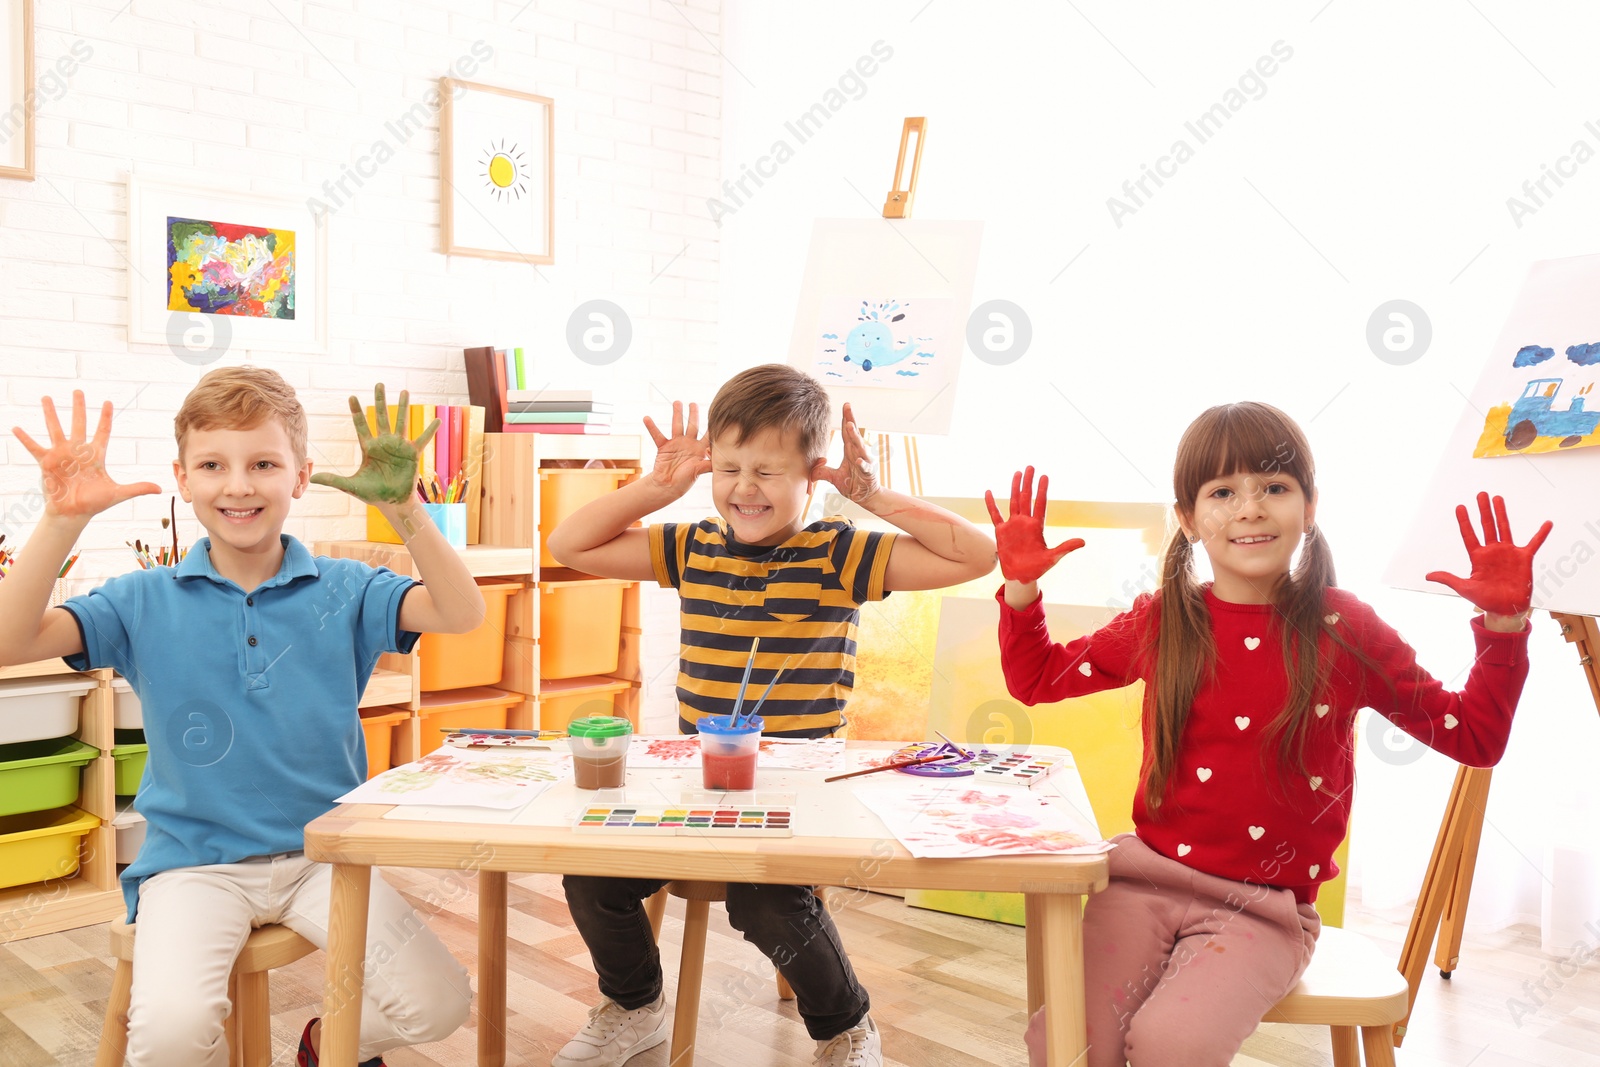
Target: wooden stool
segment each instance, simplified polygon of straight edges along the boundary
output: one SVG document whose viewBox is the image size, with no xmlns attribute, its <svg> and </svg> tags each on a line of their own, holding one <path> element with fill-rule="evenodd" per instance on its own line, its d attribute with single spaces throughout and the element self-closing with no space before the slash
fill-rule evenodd
<svg viewBox="0 0 1600 1067">
<path fill-rule="evenodd" d="M 1356 1031 L 1359 1027 L 1368 1067 L 1394 1067 L 1393 1026 L 1405 1018 L 1409 1009 L 1409 985 L 1396 964 L 1385 959 L 1364 937 L 1336 927 L 1323 927 L 1311 963 L 1293 990 L 1263 1016 L 1261 1021 L 1330 1026 L 1335 1067 L 1360 1067 L 1361 1054 L 1357 1046 Z"/>
<path fill-rule="evenodd" d="M 272 1063 L 268 985 L 268 971 L 286 965 L 315 951 L 315 945 L 281 925 L 266 925 L 252 931 L 241 950 L 229 979 L 229 998 L 233 1008 L 224 1024 L 232 1067 L 268 1067 Z M 111 954 L 118 960 L 94 1067 L 121 1067 L 125 1059 L 136 926 L 116 921 L 110 927 Z"/>
<path fill-rule="evenodd" d="M 653 933 L 658 943 L 668 895 L 685 900 L 685 919 L 669 1063 L 674 1067 L 693 1067 L 710 903 L 726 900 L 727 883 L 721 882 L 673 881 L 644 903 Z M 786 980 L 777 973 L 778 998 L 792 1001 L 795 995 Z M 815 889 L 819 900 L 824 900 L 822 886 Z"/>
</svg>

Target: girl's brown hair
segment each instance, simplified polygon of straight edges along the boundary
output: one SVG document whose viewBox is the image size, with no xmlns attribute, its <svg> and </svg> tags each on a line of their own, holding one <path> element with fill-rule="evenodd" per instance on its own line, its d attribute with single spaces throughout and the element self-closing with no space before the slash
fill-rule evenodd
<svg viewBox="0 0 1600 1067">
<path fill-rule="evenodd" d="M 241 366 L 217 369 L 207 373 L 185 398 L 174 420 L 180 464 L 183 460 L 187 435 L 191 430 L 232 429 L 250 429 L 272 418 L 280 419 L 289 437 L 297 466 L 303 466 L 307 458 L 308 426 L 306 414 L 293 389 L 281 375 L 267 368 Z"/>
<path fill-rule="evenodd" d="M 1154 680 L 1144 696 L 1147 743 L 1142 771 L 1143 797 L 1148 811 L 1156 813 L 1171 784 L 1186 723 L 1196 692 L 1215 675 L 1216 650 L 1203 590 L 1194 573 L 1192 544 L 1180 526 L 1166 546 L 1159 600 L 1159 623 L 1145 640 L 1154 660 Z M 1309 447 L 1299 427 L 1284 412 L 1263 403 L 1245 402 L 1208 408 L 1189 426 L 1180 440 L 1174 468 L 1174 494 L 1180 517 L 1192 525 L 1199 492 L 1206 482 L 1247 471 L 1262 477 L 1290 474 L 1299 484 L 1309 502 L 1316 498 L 1315 469 Z M 1280 773 L 1292 767 L 1304 777 L 1306 740 L 1316 719 L 1312 713 L 1313 697 L 1325 688 L 1331 666 L 1331 647 L 1319 640 L 1325 633 L 1341 646 L 1348 647 L 1324 621 L 1324 590 L 1336 583 L 1331 553 L 1322 534 L 1313 527 L 1306 535 L 1296 565 L 1270 593 L 1278 618 L 1282 653 L 1289 684 L 1288 701 L 1266 729 L 1263 758 L 1275 743 Z"/>
</svg>

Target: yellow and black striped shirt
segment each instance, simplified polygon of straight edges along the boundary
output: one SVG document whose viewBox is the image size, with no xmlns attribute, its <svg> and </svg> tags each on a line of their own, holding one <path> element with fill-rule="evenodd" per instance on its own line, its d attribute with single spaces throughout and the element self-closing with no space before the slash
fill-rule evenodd
<svg viewBox="0 0 1600 1067">
<path fill-rule="evenodd" d="M 714 517 L 694 524 L 658 524 L 648 527 L 650 553 L 657 581 L 681 592 L 680 668 L 677 687 L 681 732 L 692 733 L 699 716 L 731 714 L 754 639 L 761 641 L 746 696 L 746 707 L 755 703 L 787 659 L 790 664 L 761 709 L 766 734 L 805 737 L 828 736 L 844 722 L 842 712 L 853 690 L 859 605 L 888 596 L 883 580 L 896 534 L 856 529 L 847 519 L 831 518 L 816 521 L 782 544 L 768 548 L 730 543 L 724 522 Z"/>
</svg>

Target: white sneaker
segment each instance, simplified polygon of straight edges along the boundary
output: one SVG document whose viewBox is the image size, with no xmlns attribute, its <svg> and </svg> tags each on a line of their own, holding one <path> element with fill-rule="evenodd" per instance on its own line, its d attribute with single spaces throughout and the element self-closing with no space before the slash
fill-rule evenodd
<svg viewBox="0 0 1600 1067">
<path fill-rule="evenodd" d="M 626 1011 L 608 997 L 589 1012 L 589 1022 L 553 1058 L 551 1067 L 615 1067 L 637 1054 L 658 1045 L 667 1038 L 664 996 L 659 996 L 653 1005 Z"/>
<path fill-rule="evenodd" d="M 870 1016 L 864 1016 L 859 1024 L 825 1042 L 819 1040 L 815 1062 L 822 1067 L 882 1067 L 883 1061 L 880 1035 Z"/>
</svg>

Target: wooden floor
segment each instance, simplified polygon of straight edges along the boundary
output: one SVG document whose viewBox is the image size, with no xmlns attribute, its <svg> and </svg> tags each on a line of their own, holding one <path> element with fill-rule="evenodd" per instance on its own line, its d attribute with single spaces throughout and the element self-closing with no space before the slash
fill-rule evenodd
<svg viewBox="0 0 1600 1067">
<path fill-rule="evenodd" d="M 892 896 L 859 897 L 837 917 L 855 966 L 873 998 L 873 1016 L 883 1032 L 887 1064 L 944 1067 L 1025 1064 L 1022 934 L 1015 928 L 915 909 Z M 1427 972 L 1408 1038 L 1397 1056 L 1402 1067 L 1600 1067 L 1600 957 L 1576 969 L 1541 955 L 1536 931 L 1519 928 L 1468 942 L 1453 980 Z M 112 974 L 102 925 L 0 945 L 0 1067 L 86 1067 L 91 1064 Z M 508 1065 L 545 1067 L 554 1051 L 580 1026 L 598 995 L 584 947 L 569 922 L 558 878 L 528 874 L 511 880 Z M 701 1012 L 699 1064 L 703 1067 L 800 1067 L 812 1062 L 814 1049 L 791 1004 L 777 1000 L 767 962 L 730 929 L 720 907 L 714 907 Z M 292 1064 L 300 1027 L 318 1008 L 323 956 L 316 954 L 272 974 L 276 1065 Z M 430 871 L 389 870 L 386 875 L 419 906 L 424 898 L 449 900 L 430 922 L 469 969 L 475 967 L 475 894 L 442 888 Z M 1331 1063 L 1325 1028 L 1266 1026 L 1247 1042 L 1234 1067 L 1309 1067 Z M 389 1067 L 468 1067 L 475 1063 L 475 1019 L 445 1042 L 389 1054 Z M 1355 907 L 1349 923 L 1397 959 L 1404 926 L 1363 914 Z M 669 998 L 674 987 L 682 903 L 673 900 L 666 924 Z M 666 1044 L 630 1060 L 630 1067 L 666 1067 Z"/>
</svg>

